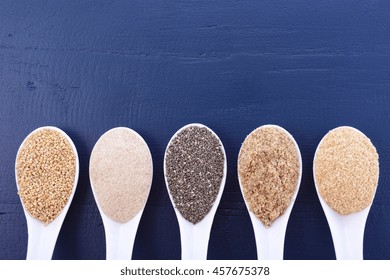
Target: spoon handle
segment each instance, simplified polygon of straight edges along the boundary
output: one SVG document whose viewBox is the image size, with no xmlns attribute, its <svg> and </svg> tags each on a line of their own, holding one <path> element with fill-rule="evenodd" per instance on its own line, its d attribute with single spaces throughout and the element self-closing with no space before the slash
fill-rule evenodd
<svg viewBox="0 0 390 280">
<path fill-rule="evenodd" d="M 339 217 L 339 219 L 329 219 L 329 224 L 335 249 L 336 259 L 341 260 L 363 260 L 363 244 L 365 224 L 366 215 L 363 219 L 360 215 L 354 215 L 352 214 L 346 217 Z"/>
<path fill-rule="evenodd" d="M 271 227 L 266 227 L 252 214 L 252 222 L 254 229 L 258 260 L 283 260 L 284 252 L 284 246 L 286 222 L 282 221 L 275 222 Z"/>
<path fill-rule="evenodd" d="M 182 260 L 206 260 L 207 258 L 208 245 L 209 241 L 210 230 L 206 227 L 199 226 L 190 224 L 192 225 L 187 226 L 183 226 L 180 228 L 181 240 L 181 252 Z"/>
<path fill-rule="evenodd" d="M 352 233 L 347 229 L 345 229 L 335 236 L 332 234 L 335 249 L 336 259 L 339 260 L 363 260 L 363 231 L 356 231 Z"/>
<path fill-rule="evenodd" d="M 278 234 L 270 230 L 267 229 L 263 231 L 257 231 L 256 234 L 259 235 L 255 240 L 261 240 L 260 242 L 256 242 L 257 251 L 258 259 L 261 260 L 283 260 L 284 248 L 284 235 Z"/>
<path fill-rule="evenodd" d="M 249 213 L 254 231 L 257 251 L 257 255 L 259 260 L 283 260 L 284 256 L 284 246 L 286 230 L 290 213 L 292 208 L 291 204 L 284 214 L 274 221 L 270 227 L 266 227 L 251 211 Z"/>
<path fill-rule="evenodd" d="M 126 223 L 122 224 L 116 222 L 105 216 L 102 216 L 104 221 L 106 240 L 106 260 L 128 260 L 132 259 L 132 253 L 139 222 L 142 214 L 142 211 L 136 215 L 136 216 Z"/>
<path fill-rule="evenodd" d="M 132 250 L 135 236 L 135 232 L 128 232 L 123 225 L 116 228 L 110 228 L 105 230 L 106 238 L 106 260 L 128 260 L 132 258 Z"/>
<path fill-rule="evenodd" d="M 28 240 L 27 253 L 26 260 L 51 260 L 57 239 L 61 226 L 61 222 L 54 220 L 50 226 L 46 226 L 42 223 L 30 222 L 28 220 Z"/>
</svg>

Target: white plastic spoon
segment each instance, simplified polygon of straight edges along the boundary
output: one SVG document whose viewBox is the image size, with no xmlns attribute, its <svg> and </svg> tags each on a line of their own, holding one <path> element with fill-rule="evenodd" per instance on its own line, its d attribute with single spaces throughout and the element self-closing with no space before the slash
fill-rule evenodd
<svg viewBox="0 0 390 280">
<path fill-rule="evenodd" d="M 363 246 L 364 230 L 370 207 L 365 208 L 361 211 L 345 216 L 339 214 L 329 207 L 319 194 L 317 189 L 318 196 L 330 228 L 333 242 L 336 256 L 336 259 L 341 260 L 363 260 Z"/>
<path fill-rule="evenodd" d="M 372 200 L 368 207 L 358 212 L 346 215 L 341 215 L 329 207 L 329 206 L 320 194 L 316 180 L 315 165 L 317 153 L 324 140 L 325 136 L 324 136 L 317 147 L 313 163 L 313 173 L 316 190 L 318 196 L 322 207 L 328 222 L 332 237 L 336 256 L 336 259 L 343 260 L 363 260 L 363 243 L 365 224 L 372 204 Z M 351 127 L 345 127 L 353 130 L 366 137 L 363 133 L 356 129 Z"/>
<path fill-rule="evenodd" d="M 134 243 L 139 223 L 151 188 L 153 173 L 153 167 L 151 154 L 147 144 L 141 136 L 135 131 L 125 127 L 118 127 L 108 131 L 99 138 L 92 152 L 90 162 L 90 180 L 93 193 L 104 224 L 106 239 L 106 258 L 110 260 L 131 260 Z M 136 182 L 132 181 L 135 177 L 139 178 L 142 177 L 140 182 Z M 107 184 L 114 185 L 111 189 L 107 189 Z M 127 207 L 132 205 L 136 205 L 132 210 Z"/>
<path fill-rule="evenodd" d="M 270 227 L 266 227 L 256 216 L 250 209 L 248 202 L 244 199 L 253 226 L 257 251 L 257 256 L 259 260 L 282 260 L 284 253 L 284 247 L 285 235 L 288 222 L 300 185 L 302 173 L 302 162 L 300 150 L 295 140 L 290 133 L 281 127 L 276 125 L 265 125 L 261 127 L 274 127 L 282 130 L 293 142 L 297 152 L 299 160 L 299 175 L 296 188 L 294 194 L 292 195 L 291 202 L 284 214 L 275 219 Z M 238 176 L 240 188 L 243 195 L 244 196 L 243 188 L 240 177 Z"/>
<path fill-rule="evenodd" d="M 193 126 L 205 128 L 212 133 L 219 142 L 224 156 L 224 162 L 223 175 L 218 193 L 214 202 L 208 214 L 198 223 L 194 224 L 185 219 L 176 207 L 174 209 L 177 217 L 180 230 L 181 242 L 181 256 L 183 260 L 206 260 L 211 229 L 215 214 L 222 196 L 226 179 L 227 165 L 226 154 L 222 143 L 216 134 L 209 128 L 204 125 L 196 123 L 192 123 L 185 126 L 180 129 L 173 135 L 168 144 L 165 152 L 164 163 L 164 173 L 165 181 L 170 199 L 174 207 L 175 203 L 169 189 L 166 170 L 166 157 L 168 148 L 172 142 L 180 132 L 189 127 Z"/>
<path fill-rule="evenodd" d="M 28 232 L 28 238 L 27 259 L 30 260 L 35 259 L 48 260 L 52 258 L 53 253 L 58 236 L 62 225 L 71 203 L 77 186 L 79 171 L 79 163 L 78 154 L 75 145 L 66 133 L 56 127 L 48 126 L 44 127 L 40 127 L 29 134 L 25 139 L 19 148 L 18 152 L 18 156 L 23 148 L 26 140 L 33 134 L 46 129 L 57 131 L 65 138 L 72 148 L 76 160 L 75 165 L 75 175 L 73 189 L 66 204 L 58 216 L 53 221 L 46 225 L 37 219 L 31 216 L 25 207 L 22 200 L 23 208 L 27 222 Z M 15 163 L 16 182 L 18 182 L 17 163 Z M 19 191 L 19 186 L 17 183 L 17 187 Z"/>
</svg>

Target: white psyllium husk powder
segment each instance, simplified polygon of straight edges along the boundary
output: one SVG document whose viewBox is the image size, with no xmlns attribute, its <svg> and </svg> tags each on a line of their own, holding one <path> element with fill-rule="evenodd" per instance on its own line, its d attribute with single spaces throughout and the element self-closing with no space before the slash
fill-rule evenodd
<svg viewBox="0 0 390 280">
<path fill-rule="evenodd" d="M 153 169 L 152 158 L 148 146 L 136 132 L 127 128 L 116 128 L 108 131 L 97 142 L 91 154 L 90 163 L 90 178 L 98 204 L 106 215 L 115 221 L 121 223 L 126 223 L 136 215 L 145 205 L 151 186 L 153 174 Z"/>
<path fill-rule="evenodd" d="M 314 161 L 314 177 L 320 195 L 331 208 L 340 214 L 345 215 L 357 212 L 369 206 L 372 201 L 377 187 L 379 175 L 379 157 L 375 148 L 368 137 L 359 131 L 350 127 L 339 127 L 328 132 L 323 139 L 318 147 Z"/>
<path fill-rule="evenodd" d="M 18 153 L 16 161 L 16 174 L 18 186 L 18 193 L 25 208 L 31 216 L 47 224 L 53 221 L 61 212 L 68 201 L 73 189 L 75 181 L 76 165 L 76 156 L 71 145 L 66 138 L 61 132 L 48 128 L 37 130 L 33 133 L 25 140 Z"/>
<path fill-rule="evenodd" d="M 300 161 L 298 152 L 294 142 L 285 131 L 278 127 L 274 126 L 263 126 L 256 129 L 247 136 L 240 150 L 238 158 L 238 171 L 244 197 L 247 202 L 250 209 L 260 220 L 266 227 L 271 226 L 272 222 L 284 213 L 290 204 L 294 193 L 296 191 L 300 173 Z"/>
</svg>

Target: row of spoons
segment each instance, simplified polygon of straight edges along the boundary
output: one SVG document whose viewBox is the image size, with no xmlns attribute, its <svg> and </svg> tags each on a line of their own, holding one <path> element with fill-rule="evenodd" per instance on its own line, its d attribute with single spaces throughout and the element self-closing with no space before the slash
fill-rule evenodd
<svg viewBox="0 0 390 280">
<path fill-rule="evenodd" d="M 166 186 L 178 220 L 181 239 L 182 259 L 206 259 L 210 233 L 215 214 L 223 193 L 226 179 L 227 167 L 226 154 L 222 143 L 216 134 L 209 128 L 201 124 L 189 124 L 178 130 L 169 141 L 164 158 L 164 174 Z M 124 127 L 118 127 L 108 131 L 99 138 L 91 154 L 90 163 L 90 179 L 93 193 L 104 224 L 106 239 L 106 259 L 131 259 L 136 232 L 151 188 L 153 172 L 152 158 L 147 144 L 136 131 Z M 183 133 L 192 128 L 206 129 L 218 142 L 222 157 L 222 168 L 216 169 L 220 174 L 219 184 L 212 196 L 211 202 L 206 207 L 206 211 L 195 223 L 187 217 L 174 190 L 167 165 L 172 147 Z M 79 175 L 79 161 L 76 147 L 66 133 L 55 127 L 42 127 L 35 130 L 28 135 L 19 148 L 15 169 L 18 191 L 21 192 L 21 178 L 25 172 L 18 163 L 18 159 L 26 150 L 26 145 L 31 137 L 43 131 L 52 130 L 58 132 L 68 143 L 75 157 L 72 190 L 67 199 L 66 203 L 50 223 L 46 223 L 39 219 L 25 205 L 26 201 L 21 197 L 23 209 L 27 220 L 28 238 L 27 259 L 51 259 L 57 238 L 61 227 L 74 195 Z M 287 225 L 300 185 L 302 173 L 302 162 L 299 148 L 293 137 L 284 129 L 275 125 L 265 125 L 259 129 L 276 129 L 287 137 L 294 147 L 298 164 L 298 175 L 295 179 L 293 191 L 288 195 L 288 203 L 270 225 L 263 222 L 255 212 L 246 192 L 244 179 L 239 175 L 240 186 L 254 229 L 258 259 L 283 259 L 284 242 Z M 363 259 L 363 238 L 365 224 L 372 201 L 363 210 L 347 215 L 342 215 L 330 207 L 320 194 L 317 181 L 315 180 L 316 189 L 331 230 L 337 259 Z M 193 196 L 183 197 L 188 200 L 194 199 L 202 202 L 203 197 Z M 196 146 L 205 136 L 201 135 L 198 140 L 191 144 Z M 349 127 L 344 127 L 363 135 L 360 131 Z M 244 141 L 243 146 L 250 138 L 254 130 Z M 31 180 L 36 180 L 39 175 L 35 174 Z M 183 151 L 186 147 L 180 147 L 179 152 Z M 41 156 L 52 157 L 49 153 Z M 206 176 L 201 174 L 195 175 L 190 176 Z M 180 195 L 187 196 L 188 192 Z M 180 173 L 180 169 L 173 171 Z M 237 166 L 240 168 L 240 159 Z M 325 136 L 319 145 L 324 141 Z"/>
</svg>

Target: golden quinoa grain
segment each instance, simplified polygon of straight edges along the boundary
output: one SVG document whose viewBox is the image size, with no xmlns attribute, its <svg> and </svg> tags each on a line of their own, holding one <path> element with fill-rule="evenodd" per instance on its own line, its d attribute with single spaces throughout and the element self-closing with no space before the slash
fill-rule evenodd
<svg viewBox="0 0 390 280">
<path fill-rule="evenodd" d="M 317 149 L 313 165 L 315 181 L 320 195 L 331 208 L 341 215 L 347 215 L 361 210 L 369 206 L 372 201 L 377 187 L 379 175 L 379 157 L 375 148 L 368 137 L 359 131 L 350 127 L 339 127 L 328 132 L 322 140 Z"/>
<path fill-rule="evenodd" d="M 76 166 L 76 157 L 71 145 L 65 137 L 58 131 L 49 128 L 45 128 L 32 133 L 24 142 L 18 153 L 16 161 L 16 175 L 18 187 L 18 193 L 25 208 L 31 216 L 47 224 L 53 221 L 61 212 L 65 206 L 72 192 L 75 180 Z"/>
<path fill-rule="evenodd" d="M 293 196 L 297 188 L 300 172 L 300 158 L 293 139 L 282 129 L 276 126 L 263 126 L 256 129 L 247 136 L 240 150 L 238 158 L 238 173 L 243 191 L 244 197 L 248 204 L 250 209 L 260 220 L 267 227 L 271 226 L 272 222 L 284 213 L 290 204 Z"/>
</svg>

